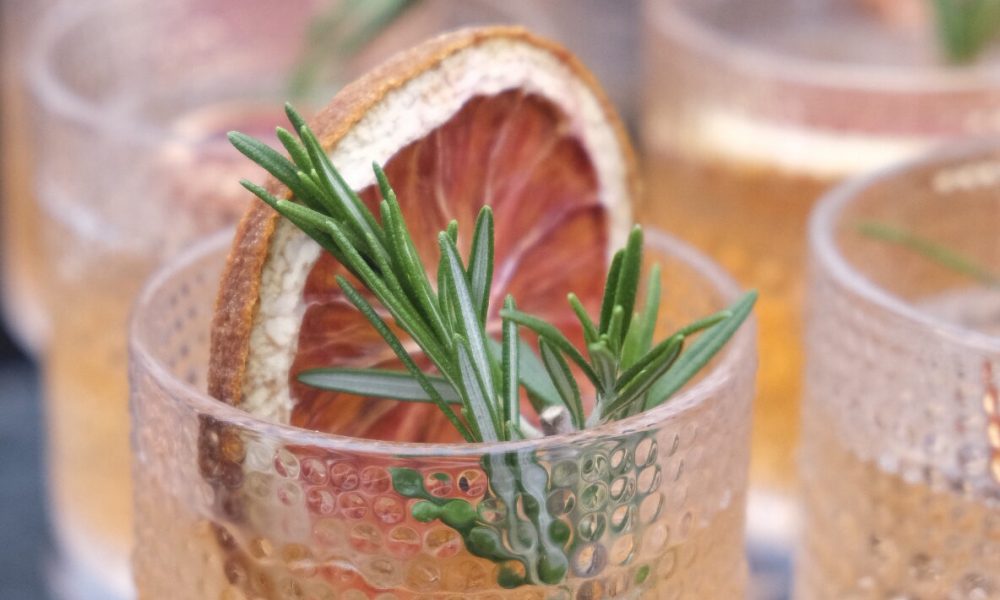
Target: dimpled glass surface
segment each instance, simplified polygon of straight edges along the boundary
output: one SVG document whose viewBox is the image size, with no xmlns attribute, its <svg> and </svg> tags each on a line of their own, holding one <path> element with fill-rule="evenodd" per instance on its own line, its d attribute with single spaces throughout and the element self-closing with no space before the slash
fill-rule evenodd
<svg viewBox="0 0 1000 600">
<path fill-rule="evenodd" d="M 983 600 L 1000 597 L 1000 360 L 1000 294 L 911 251 L 857 236 L 849 225 L 865 218 L 903 226 L 988 265 L 1000 265 L 1000 200 L 996 194 L 1000 153 L 980 150 L 919 163 L 851 187 L 825 200 L 813 221 L 811 235 L 812 269 L 808 307 L 808 363 L 801 459 L 804 509 L 803 534 L 795 597 L 802 600 L 873 598 Z M 830 245 L 817 242 L 825 235 Z"/>
<path fill-rule="evenodd" d="M 431 495 L 470 501 L 484 521 L 504 525 L 476 451 L 462 445 L 426 447 L 365 443 L 259 421 L 199 394 L 206 371 L 208 325 L 226 240 L 219 239 L 154 280 L 138 304 L 132 331 L 132 396 L 136 522 L 135 575 L 140 599 L 351 598 L 738 598 L 744 593 L 746 578 L 743 531 L 750 406 L 755 362 L 752 325 L 733 339 L 734 353 L 673 407 L 635 418 L 629 427 L 606 428 L 526 449 L 548 473 L 547 510 L 570 527 L 569 571 L 563 585 L 499 588 L 497 563 L 467 553 L 460 534 L 438 521 L 420 523 L 409 512 L 414 502 L 394 492 L 388 467 L 407 467 L 420 472 Z M 672 282 L 672 313 L 683 319 L 722 303 L 713 282 L 699 281 L 694 267 L 669 255 L 676 249 L 663 246 L 664 282 Z M 691 307 L 685 307 L 683 291 L 691 295 Z"/>
</svg>

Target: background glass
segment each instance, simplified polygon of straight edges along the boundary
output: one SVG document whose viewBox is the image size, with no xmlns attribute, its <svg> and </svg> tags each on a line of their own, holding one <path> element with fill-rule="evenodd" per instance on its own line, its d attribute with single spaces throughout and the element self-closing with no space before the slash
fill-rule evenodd
<svg viewBox="0 0 1000 600">
<path fill-rule="evenodd" d="M 499 445 L 394 444 L 330 435 L 262 421 L 204 395 L 209 327 L 217 280 L 230 240 L 225 234 L 187 254 L 156 275 L 138 299 L 130 336 L 136 513 L 136 582 L 144 598 L 250 596 L 280 591 L 349 597 L 379 593 L 441 593 L 542 597 L 541 591 L 497 589 L 495 564 L 469 556 L 456 532 L 438 523 L 421 524 L 410 516 L 405 500 L 392 491 L 387 466 L 420 469 L 433 493 L 480 503 L 486 484 L 479 460 L 483 453 L 501 453 Z M 550 475 L 549 507 L 575 530 L 570 573 L 564 591 L 586 598 L 647 592 L 662 598 L 681 592 L 707 598 L 735 598 L 743 593 L 747 574 L 743 552 L 743 510 L 748 462 L 749 414 L 755 368 L 754 325 L 743 327 L 703 378 L 663 406 L 636 417 L 582 433 L 505 445 L 505 451 L 531 452 Z M 647 236 L 647 259 L 662 264 L 664 285 L 676 293 L 665 314 L 664 331 L 731 303 L 739 290 L 716 266 L 674 239 L 651 232 Z"/>
<path fill-rule="evenodd" d="M 65 561 L 64 594 L 77 597 L 81 572 L 89 575 L 106 588 L 91 595 L 102 598 L 129 594 L 128 554 L 132 528 L 129 482 L 125 320 L 136 290 L 153 267 L 200 236 L 231 224 L 243 212 L 248 194 L 237 184 L 240 177 L 263 179 L 263 173 L 229 146 L 224 134 L 234 128 L 266 139 L 283 119 L 280 106 L 290 97 L 288 77 L 302 52 L 306 29 L 318 13 L 336 5 L 319 0 L 282 3 L 259 0 L 200 0 L 177 2 L 65 2 L 54 8 L 33 37 L 28 72 L 39 121 L 35 170 L 45 262 L 42 272 L 51 297 L 52 340 L 42 357 L 47 419 L 50 500 L 55 534 Z M 512 19 L 489 4 L 422 2 L 351 57 L 331 56 L 316 93 L 324 104 L 333 93 L 329 88 L 382 60 L 389 53 L 466 22 Z M 308 112 L 309 97 L 298 102 Z"/>
<path fill-rule="evenodd" d="M 125 596 L 130 586 L 128 554 L 131 535 L 125 359 L 125 322 L 134 293 L 153 266 L 195 238 L 232 222 L 242 211 L 245 201 L 235 179 L 258 174 L 225 145 L 224 131 L 238 127 L 259 132 L 276 121 L 278 69 L 293 60 L 295 47 L 287 41 L 300 39 L 309 5 L 264 16 L 268 2 L 240 3 L 246 21 L 224 20 L 211 4 L 63 3 L 50 13 L 34 38 L 28 71 L 38 112 L 36 179 L 45 261 L 44 278 L 50 294 L 52 337 L 42 357 L 48 440 L 49 491 L 53 526 L 64 563 L 66 594 L 72 596 L 84 575 L 95 579 L 93 597 Z"/>
<path fill-rule="evenodd" d="M 31 33 L 39 16 L 51 2 L 47 0 L 6 0 L 0 3 L 0 125 L 0 249 L 0 305 L 5 323 L 22 348 L 36 354 L 47 336 L 48 320 L 43 292 L 41 248 L 38 239 L 38 212 L 31 186 L 31 117 L 24 79 L 23 63 Z"/>
<path fill-rule="evenodd" d="M 878 8 L 897 3 L 839 0 L 645 0 L 646 72 L 641 130 L 645 152 L 647 193 L 639 218 L 674 232 L 720 261 L 744 286 L 758 288 L 762 366 L 755 405 L 751 512 L 755 539 L 787 544 L 795 522 L 791 500 L 803 365 L 801 305 L 804 290 L 805 224 L 814 199 L 844 177 L 888 165 L 950 139 L 992 135 L 1000 131 L 1000 62 L 995 46 L 976 64 L 960 68 L 943 65 L 932 23 L 892 11 L 880 13 Z"/>
<path fill-rule="evenodd" d="M 901 245 L 862 235 L 858 226 L 872 220 L 922 236 L 1000 273 L 1000 147 L 981 145 L 948 152 L 839 187 L 819 204 L 811 220 L 806 374 L 801 472 L 804 507 L 802 549 L 797 572 L 797 599 L 866 597 L 991 598 L 1000 593 L 1000 292 L 1000 276 L 991 284 L 981 283 Z"/>
</svg>

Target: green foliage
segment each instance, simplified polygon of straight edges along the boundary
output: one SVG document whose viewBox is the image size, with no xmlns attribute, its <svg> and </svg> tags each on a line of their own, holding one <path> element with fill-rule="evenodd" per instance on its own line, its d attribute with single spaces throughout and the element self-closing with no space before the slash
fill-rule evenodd
<svg viewBox="0 0 1000 600">
<path fill-rule="evenodd" d="M 975 59 L 989 43 L 995 39 L 1000 29 L 1000 0 L 932 0 L 938 35 L 947 59 L 954 63 L 968 63 Z"/>
</svg>

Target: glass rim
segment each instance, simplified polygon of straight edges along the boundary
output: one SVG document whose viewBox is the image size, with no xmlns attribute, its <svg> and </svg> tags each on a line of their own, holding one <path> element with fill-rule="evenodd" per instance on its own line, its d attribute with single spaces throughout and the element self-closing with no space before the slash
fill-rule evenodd
<svg viewBox="0 0 1000 600">
<path fill-rule="evenodd" d="M 769 77 L 781 82 L 804 84 L 817 87 L 849 89 L 873 92 L 967 92 L 971 90 L 1000 89 L 1000 64 L 978 65 L 974 67 L 957 68 L 944 65 L 902 65 L 847 63 L 787 54 L 732 38 L 724 31 L 706 24 L 701 20 L 691 15 L 690 11 L 670 1 L 651 0 L 649 4 L 659 4 L 652 18 L 657 28 L 668 32 L 686 46 L 721 63 L 739 67 L 738 72 L 741 79 Z"/>
<path fill-rule="evenodd" d="M 23 73 L 38 105 L 43 110 L 57 115 L 96 131 L 110 132 L 116 136 L 151 145 L 162 145 L 172 143 L 189 144 L 193 142 L 167 127 L 157 126 L 147 120 L 118 114 L 112 109 L 86 99 L 54 71 L 52 51 L 58 41 L 83 24 L 88 17 L 120 7 L 136 11 L 136 6 L 113 2 L 104 4 L 59 0 L 43 15 L 27 50 Z M 211 146 L 216 145 L 221 146 L 221 142 L 201 142 L 197 145 Z"/>
<path fill-rule="evenodd" d="M 1000 353 L 1000 336 L 973 329 L 927 312 L 888 290 L 856 269 L 852 263 L 841 252 L 834 236 L 843 211 L 863 192 L 882 182 L 906 176 L 914 170 L 963 158 L 971 158 L 989 151 L 1000 151 L 1000 139 L 992 139 L 950 144 L 924 154 L 916 158 L 874 171 L 866 175 L 848 179 L 821 196 L 810 215 L 808 226 L 809 248 L 811 254 L 825 273 L 850 292 L 884 311 L 894 314 L 926 330 L 930 335 L 951 341 L 956 344 L 990 353 Z"/>
<path fill-rule="evenodd" d="M 153 343 L 139 334 L 143 311 L 173 276 L 212 252 L 227 251 L 231 246 L 233 230 L 228 229 L 204 238 L 161 267 L 147 280 L 132 306 L 128 330 L 130 382 L 134 375 L 133 370 L 138 364 L 171 396 L 166 402 L 183 404 L 192 411 L 250 431 L 255 431 L 323 449 L 373 455 L 408 457 L 434 456 L 449 457 L 479 456 L 490 453 L 551 449 L 645 431 L 694 410 L 731 382 L 743 361 L 756 359 L 756 316 L 753 312 L 726 345 L 714 366 L 696 383 L 679 391 L 670 401 L 636 415 L 582 431 L 511 442 L 461 442 L 439 443 L 389 442 L 327 433 L 263 419 L 219 400 L 172 373 L 157 356 Z M 644 229 L 647 248 L 657 247 L 692 268 L 729 302 L 735 300 L 741 288 L 721 267 L 692 247 L 672 236 L 650 227 Z M 130 396 L 135 390 L 133 381 Z"/>
<path fill-rule="evenodd" d="M 86 99 L 54 71 L 52 51 L 58 41 L 84 23 L 88 17 L 119 8 L 131 11 L 139 9 L 137 5 L 119 2 L 103 3 L 76 2 L 69 0 L 56 0 L 50 10 L 44 12 L 29 42 L 21 72 L 38 105 L 44 110 L 85 126 L 93 131 L 109 132 L 117 137 L 152 146 L 186 146 L 197 147 L 211 154 L 230 153 L 231 146 L 227 139 L 193 139 L 174 129 L 128 114 L 117 114 L 114 109 Z M 521 20 L 546 23 L 536 6 L 510 7 L 492 0 L 476 0 L 498 9 L 499 13 L 512 15 Z M 284 103 L 275 97 L 274 105 L 280 107 Z M 275 125 L 288 125 L 277 121 Z"/>
<path fill-rule="evenodd" d="M 232 147 L 226 136 L 192 137 L 179 130 L 133 112 L 122 112 L 111 106 L 86 98 L 71 84 L 56 72 L 54 51 L 60 40 L 87 24 L 96 15 L 107 14 L 109 20 L 120 16 L 119 11 L 141 14 L 141 5 L 127 2 L 114 1 L 101 3 L 56 0 L 48 11 L 43 13 L 29 41 L 20 74 L 32 96 L 38 111 L 51 114 L 104 136 L 109 136 L 146 147 L 164 147 L 192 149 L 210 157 L 231 157 Z M 277 95 L 273 98 L 251 96 L 226 98 L 225 101 L 252 101 L 262 107 L 271 105 L 280 109 L 284 103 Z M 139 91 L 141 99 L 153 98 L 148 91 Z M 284 125 L 280 115 L 276 115 L 275 126 Z M 205 108 L 211 105 L 198 105 L 192 108 Z"/>
</svg>

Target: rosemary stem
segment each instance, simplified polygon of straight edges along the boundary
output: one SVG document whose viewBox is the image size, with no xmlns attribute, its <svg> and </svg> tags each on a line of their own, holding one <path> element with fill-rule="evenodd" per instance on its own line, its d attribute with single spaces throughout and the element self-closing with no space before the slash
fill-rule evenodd
<svg viewBox="0 0 1000 600">
<path fill-rule="evenodd" d="M 957 252 L 942 244 L 938 243 L 900 227 L 876 221 L 865 221 L 857 224 L 858 232 L 870 238 L 893 243 L 916 252 L 946 268 L 974 279 L 990 287 L 1000 287 L 1000 274 L 993 272 L 973 259 Z"/>
</svg>

